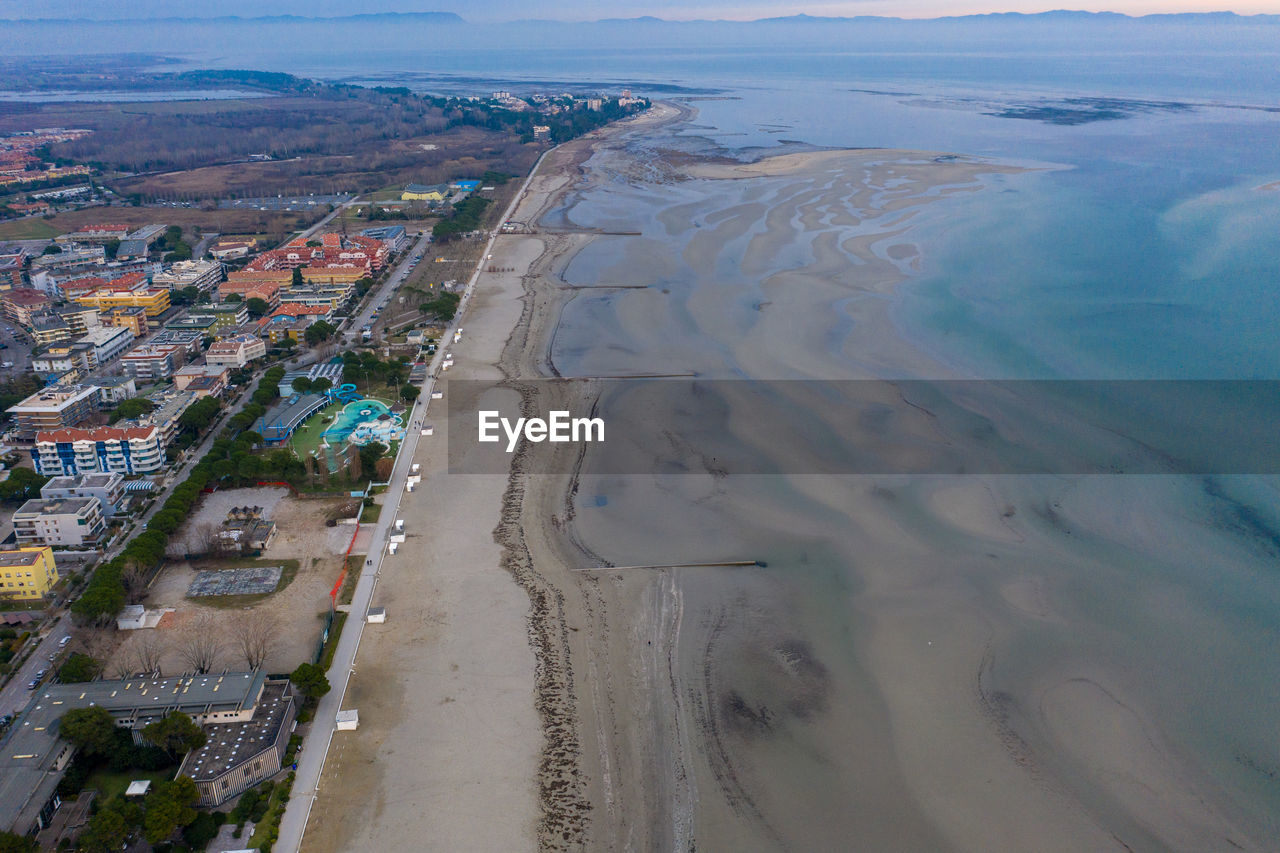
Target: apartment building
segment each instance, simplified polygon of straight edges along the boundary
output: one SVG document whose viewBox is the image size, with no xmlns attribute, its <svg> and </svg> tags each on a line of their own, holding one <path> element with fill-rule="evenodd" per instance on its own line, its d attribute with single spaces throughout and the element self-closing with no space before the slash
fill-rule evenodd
<svg viewBox="0 0 1280 853">
<path fill-rule="evenodd" d="M 101 311 L 107 311 L 116 307 L 141 307 L 149 318 L 158 317 L 170 308 L 170 297 L 168 289 L 152 287 L 143 287 L 131 290 L 121 290 L 110 288 L 104 288 L 80 295 L 74 299 L 78 304 L 94 307 Z"/>
<path fill-rule="evenodd" d="M 16 287 L 0 294 L 0 311 L 5 319 L 24 328 L 31 327 L 34 316 L 47 312 L 51 305 L 49 297 L 43 292 L 32 288 Z"/>
<path fill-rule="evenodd" d="M 141 382 L 150 382 L 170 378 L 176 369 L 185 363 L 185 348 L 177 345 L 151 343 L 138 346 L 121 357 L 120 363 L 124 373 Z"/>
<path fill-rule="evenodd" d="M 47 545 L 31 545 L 8 551 L 0 551 L 0 605 L 6 600 L 42 600 L 57 582 L 59 578 L 52 549 Z"/>
<path fill-rule="evenodd" d="M 243 367 L 253 360 L 266 356 L 266 344 L 262 339 L 249 335 L 243 335 L 216 342 L 210 346 L 205 355 L 206 364 L 211 365 L 235 368 Z"/>
<path fill-rule="evenodd" d="M 12 520 L 17 541 L 21 545 L 96 547 L 102 540 L 106 527 L 101 504 L 95 497 L 65 499 L 35 499 L 27 501 L 14 514 Z"/>
<path fill-rule="evenodd" d="M 125 498 L 124 477 L 118 472 L 96 472 L 67 476 L 56 476 L 49 480 L 40 490 L 41 497 L 47 500 L 63 498 L 80 498 L 93 497 L 98 499 L 106 516 L 115 516 L 122 508 Z"/>
<path fill-rule="evenodd" d="M 17 435 L 21 440 L 34 440 L 38 432 L 74 427 L 90 417 L 97 409 L 98 388 L 90 386 L 66 386 L 45 388 L 6 410 L 13 416 Z"/>
<path fill-rule="evenodd" d="M 166 271 L 155 274 L 152 278 L 152 285 L 173 290 L 179 290 L 194 286 L 202 291 L 207 291 L 215 287 L 223 279 L 223 264 L 219 261 L 190 260 L 174 262 Z"/>
<path fill-rule="evenodd" d="M 122 475 L 145 474 L 159 470 L 164 466 L 167 443 L 162 429 L 154 424 L 143 426 L 86 428 L 43 431 L 37 434 L 32 452 L 32 460 L 36 471 L 47 476 L 75 476 L 80 474 L 116 472 Z"/>
</svg>

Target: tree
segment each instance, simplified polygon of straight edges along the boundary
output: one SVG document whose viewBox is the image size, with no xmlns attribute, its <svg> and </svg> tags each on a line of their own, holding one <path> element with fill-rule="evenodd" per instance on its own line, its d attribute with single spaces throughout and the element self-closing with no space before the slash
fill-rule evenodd
<svg viewBox="0 0 1280 853">
<path fill-rule="evenodd" d="M 85 853 L 113 853 L 121 849 L 128 834 L 128 825 L 123 815 L 114 809 L 107 808 L 100 811 L 90 818 L 87 828 L 77 839 L 77 848 Z"/>
<path fill-rule="evenodd" d="M 400 390 L 400 396 L 402 400 L 411 403 L 419 397 L 421 391 L 418 387 L 411 384 L 404 384 Z"/>
<path fill-rule="evenodd" d="M 159 632 L 153 630 L 133 632 L 142 635 L 135 637 L 130 650 L 131 658 L 136 665 L 136 671 L 145 674 L 159 673 L 161 662 L 167 650 L 167 645 Z"/>
<path fill-rule="evenodd" d="M 279 628 L 277 618 L 265 608 L 263 609 L 243 611 L 234 621 L 233 643 L 252 671 L 263 667 L 266 660 L 278 647 Z"/>
<path fill-rule="evenodd" d="M 91 656 L 77 652 L 71 654 L 63 665 L 59 668 L 58 675 L 59 680 L 64 683 L 76 683 L 92 681 L 101 670 L 101 664 Z"/>
<path fill-rule="evenodd" d="M 294 268 L 292 272 L 291 287 L 298 288 L 304 286 L 304 279 L 301 268 Z"/>
<path fill-rule="evenodd" d="M 176 780 L 158 783 L 144 801 L 145 812 L 143 822 L 144 835 L 150 844 L 155 845 L 165 841 L 178 829 L 194 822 L 198 813 L 194 807 L 199 798 L 199 792 L 193 780 L 185 776 L 179 776 Z"/>
<path fill-rule="evenodd" d="M 34 853 L 38 848 L 37 842 L 33 836 L 23 836 L 8 832 L 0 832 L 0 853 Z"/>
<path fill-rule="evenodd" d="M 202 613 L 189 623 L 177 640 L 177 650 L 184 663 L 198 674 L 207 673 L 215 667 L 222 653 L 224 646 L 223 640 L 215 619 L 208 613 Z"/>
<path fill-rule="evenodd" d="M 224 301 L 230 303 L 239 303 L 243 301 L 242 295 L 237 293 L 233 293 L 228 295 Z"/>
<path fill-rule="evenodd" d="M 332 337 L 337 332 L 337 327 L 325 321 L 318 321 L 313 323 L 306 329 L 304 334 L 308 345 L 314 346 Z"/>
<path fill-rule="evenodd" d="M 207 742 L 207 736 L 201 727 L 185 714 L 180 712 L 167 713 L 163 718 L 144 727 L 143 736 L 149 741 L 175 757 L 201 747 Z"/>
<path fill-rule="evenodd" d="M 249 314 L 255 318 L 259 318 L 267 314 L 271 310 L 269 304 L 264 300 L 258 297 L 252 297 L 247 300 L 246 305 Z"/>
<path fill-rule="evenodd" d="M 377 465 L 377 461 L 387 452 L 388 448 L 380 443 L 376 442 L 371 442 L 359 448 L 358 453 L 363 471 L 373 471 Z"/>
<path fill-rule="evenodd" d="M 326 377 L 321 377 L 311 382 L 311 389 L 313 393 L 323 393 L 331 388 L 333 384 L 331 380 Z"/>
<path fill-rule="evenodd" d="M 109 712 L 100 706 L 93 706 L 70 710 L 60 718 L 59 735 L 85 753 L 90 755 L 105 756 L 109 754 L 116 742 L 116 727 L 115 720 Z"/>
<path fill-rule="evenodd" d="M 323 668 L 316 664 L 305 663 L 298 666 L 290 675 L 290 680 L 304 697 L 310 700 L 318 699 L 330 691 L 330 685 Z"/>
<path fill-rule="evenodd" d="M 293 390 L 300 393 L 309 393 L 312 389 L 312 381 L 307 377 L 301 376 L 294 379 L 291 384 Z"/>
<path fill-rule="evenodd" d="M 26 500 L 30 495 L 37 494 L 42 486 L 50 479 L 27 468 L 15 468 L 10 471 L 8 478 L 0 483 L 0 501 Z"/>
<path fill-rule="evenodd" d="M 182 835 L 183 840 L 189 848 L 196 851 L 205 850 L 209 843 L 217 836 L 220 823 L 212 812 L 200 811 L 193 822 L 184 828 Z M 220 815 L 224 820 L 226 815 Z"/>
<path fill-rule="evenodd" d="M 122 400 L 112 412 L 112 421 L 120 419 L 136 419 L 151 412 L 155 409 L 155 405 L 150 399 L 136 397 Z"/>
</svg>

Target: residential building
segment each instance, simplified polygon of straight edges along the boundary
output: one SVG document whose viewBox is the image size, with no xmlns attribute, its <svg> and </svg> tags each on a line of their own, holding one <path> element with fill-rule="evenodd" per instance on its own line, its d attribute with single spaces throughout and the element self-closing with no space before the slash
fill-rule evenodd
<svg viewBox="0 0 1280 853">
<path fill-rule="evenodd" d="M 346 281 L 332 280 L 325 282 L 308 282 L 300 287 L 288 287 L 281 295 L 281 305 L 290 304 L 318 306 L 323 306 L 334 312 L 355 296 L 354 283 L 359 277 Z"/>
<path fill-rule="evenodd" d="M 210 365 L 237 368 L 245 367 L 252 360 L 266 356 L 266 344 L 262 339 L 249 335 L 240 336 L 216 342 L 210 346 L 205 355 L 206 363 Z"/>
<path fill-rule="evenodd" d="M 280 702 L 291 698 L 285 682 L 269 682 L 262 672 L 234 672 L 165 678 L 140 677 L 69 684 L 44 684 L 19 716 L 9 736 L 0 745 L 0 829 L 26 836 L 48 825 L 61 803 L 56 789 L 74 753 L 74 747 L 59 738 L 57 721 L 69 710 L 93 706 L 105 708 L 120 725 L 138 731 L 170 712 L 182 712 L 201 725 L 218 726 L 252 722 L 261 714 L 274 713 Z M 266 744 L 275 744 L 275 766 L 280 767 L 293 721 L 292 711 L 287 708 L 277 727 L 231 736 L 231 730 L 214 729 L 205 746 L 225 744 L 233 754 L 220 759 L 225 767 L 222 774 L 235 774 L 247 761 L 251 774 L 266 773 L 272 760 L 265 751 Z M 252 784 L 235 775 L 221 775 L 213 779 L 214 792 Z M 181 773 L 197 776 L 201 771 L 184 763 Z M 238 749 L 243 743 L 262 744 L 263 750 Z M 284 686 L 266 690 L 267 684 Z"/>
<path fill-rule="evenodd" d="M 148 317 L 158 317 L 170 308 L 169 290 L 162 288 L 147 287 L 134 290 L 123 290 L 107 287 L 76 297 L 74 301 L 82 305 L 95 307 L 100 311 L 106 311 L 115 307 L 140 307 L 144 309 Z"/>
<path fill-rule="evenodd" d="M 533 133 L 533 138 L 536 140 L 545 140 L 550 138 L 550 126 L 542 125 L 534 125 L 532 129 Z"/>
<path fill-rule="evenodd" d="M 198 396 L 220 396 L 230 381 L 230 367 L 207 363 L 199 365 L 187 365 L 176 371 L 173 378 L 176 387 L 180 390 L 193 392 Z"/>
<path fill-rule="evenodd" d="M 170 378 L 176 369 L 185 362 L 185 348 L 176 345 L 148 343 L 136 347 L 121 357 L 121 366 L 126 374 L 144 382 L 153 381 Z"/>
<path fill-rule="evenodd" d="M 106 527 L 101 505 L 96 497 L 48 500 L 42 499 L 30 499 L 14 512 L 12 520 L 17 541 L 20 545 L 79 546 L 95 547 L 100 543 Z"/>
<path fill-rule="evenodd" d="M 6 410 L 13 416 L 18 437 L 24 440 L 34 440 L 38 432 L 77 426 L 92 415 L 97 408 L 98 389 L 92 386 L 65 386 L 67 387 L 45 388 Z"/>
<path fill-rule="evenodd" d="M 159 404 L 152 412 L 135 422 L 137 426 L 143 427 L 154 426 L 159 429 L 161 442 L 166 447 L 174 440 L 179 430 L 179 417 L 197 400 L 197 395 L 189 390 L 176 390 L 164 393 L 159 399 L 153 394 L 152 399 Z"/>
<path fill-rule="evenodd" d="M 385 244 L 390 252 L 395 253 L 401 251 L 408 243 L 408 236 L 404 227 L 399 225 L 388 225 L 361 230 L 360 235 L 375 239 Z"/>
<path fill-rule="evenodd" d="M 98 394 L 98 406 L 104 408 L 111 407 L 123 400 L 137 396 L 137 388 L 135 379 L 130 376 L 101 376 L 92 380 L 89 384 L 96 387 Z"/>
<path fill-rule="evenodd" d="M 57 582 L 59 578 L 52 549 L 47 545 L 23 546 L 17 550 L 0 551 L 0 607 L 7 600 L 42 600 Z"/>
<path fill-rule="evenodd" d="M 38 433 L 32 453 L 33 464 L 37 472 L 49 476 L 69 476 L 97 472 L 116 472 L 123 475 L 144 474 L 160 470 L 165 462 L 166 443 L 161 428 L 152 424 L 147 426 L 109 427 L 51 430 Z"/>
<path fill-rule="evenodd" d="M 43 255 L 33 258 L 31 266 L 33 270 L 42 269 L 58 269 L 86 265 L 99 265 L 104 264 L 106 260 L 104 247 L 100 245 L 82 245 L 68 244 L 62 246 L 60 253 Z"/>
<path fill-rule="evenodd" d="M 177 346 L 184 351 L 187 360 L 198 355 L 201 351 L 206 332 L 198 329 L 175 329 L 167 328 L 151 336 L 149 343 L 156 346 Z"/>
<path fill-rule="evenodd" d="M 59 376 L 75 371 L 86 373 L 91 369 L 87 363 L 81 361 L 82 350 L 73 350 L 69 343 L 51 345 L 38 355 L 32 356 L 31 367 L 33 372 L 42 377 Z"/>
<path fill-rule="evenodd" d="M 211 335 L 217 320 L 212 316 L 200 314 L 192 314 L 186 317 L 165 323 L 165 329 L 175 331 L 194 331 L 199 333 L 202 338 Z"/>
<path fill-rule="evenodd" d="M 214 330 L 219 331 L 240 326 L 248 322 L 249 317 L 246 305 L 242 302 L 224 302 L 210 305 L 201 305 L 191 309 L 191 317 L 203 316 L 214 317 Z"/>
<path fill-rule="evenodd" d="M 174 263 L 164 272 L 155 274 L 152 278 L 152 285 L 159 287 L 164 287 L 170 290 L 179 290 L 189 287 L 195 287 L 202 291 L 208 291 L 215 287 L 223 279 L 223 264 L 219 261 L 189 260 Z"/>
<path fill-rule="evenodd" d="M 72 300 L 103 290 L 110 290 L 120 292 L 133 292 L 148 288 L 148 280 L 146 274 L 141 271 L 126 272 L 119 275 L 110 275 L 115 270 L 101 270 L 100 274 L 62 279 L 57 285 L 58 293 L 61 298 Z"/>
<path fill-rule="evenodd" d="M 435 185 L 431 186 L 411 183 L 406 186 L 401 195 L 401 201 L 420 201 L 439 202 L 444 200 L 448 187 L 444 185 Z"/>
<path fill-rule="evenodd" d="M 305 340 L 305 332 L 315 321 L 305 317 L 297 318 L 286 316 L 272 318 L 266 322 L 265 330 L 271 343 L 275 344 L 287 339 L 300 342 Z"/>
<path fill-rule="evenodd" d="M 67 323 L 74 334 L 83 334 L 101 325 L 101 321 L 99 313 L 96 308 L 75 304 L 56 307 L 53 312 Z"/>
<path fill-rule="evenodd" d="M 32 317 L 27 328 L 33 339 L 38 346 L 46 346 L 62 341 L 68 340 L 73 337 L 73 332 L 69 323 L 55 313 L 45 312 Z"/>
<path fill-rule="evenodd" d="M 242 271 L 231 273 L 227 280 L 218 285 L 219 301 L 226 302 L 230 296 L 239 296 L 242 303 L 254 298 L 262 299 L 270 307 L 274 307 L 280 303 L 280 292 L 282 284 L 275 280 L 275 275 L 266 274 L 266 280 L 262 280 L 252 275 L 245 276 Z"/>
<path fill-rule="evenodd" d="M 128 327 L 120 326 L 102 326 L 93 328 L 74 342 L 92 348 L 94 368 L 106 365 L 127 350 L 135 338 L 133 331 Z"/>
<path fill-rule="evenodd" d="M 106 516 L 113 516 L 119 513 L 125 498 L 125 482 L 122 474 L 116 471 L 83 473 L 72 476 L 62 475 L 53 477 L 40 490 L 41 497 L 47 500 L 62 498 L 74 498 L 93 497 L 98 499 Z"/>
<path fill-rule="evenodd" d="M 7 251 L 0 254 L 0 290 L 23 287 L 23 269 L 26 256 L 25 252 L 20 249 L 15 252 Z M 14 209 L 16 205 L 10 204 L 10 208 Z"/>
<path fill-rule="evenodd" d="M 101 315 L 101 320 L 104 325 L 125 328 L 131 331 L 135 337 L 144 337 L 150 330 L 151 325 L 144 308 L 136 306 L 118 306 L 109 309 Z"/>
<path fill-rule="evenodd" d="M 8 321 L 26 328 L 31 326 L 33 317 L 48 311 L 51 305 L 50 299 L 44 292 L 32 288 L 18 287 L 0 293 L 0 310 Z"/>
</svg>

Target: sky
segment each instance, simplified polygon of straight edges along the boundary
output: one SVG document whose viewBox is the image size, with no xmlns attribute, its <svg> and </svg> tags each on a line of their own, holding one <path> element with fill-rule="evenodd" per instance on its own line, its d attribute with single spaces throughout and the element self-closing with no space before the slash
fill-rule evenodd
<svg viewBox="0 0 1280 853">
<path fill-rule="evenodd" d="M 1004 11 L 1034 12 L 1057 8 L 1116 11 L 1135 15 L 1164 12 L 1233 11 L 1241 14 L 1280 13 L 1280 0 L 1116 0 L 1106 3 L 1033 0 L 815 0 L 811 3 L 793 0 L 589 0 L 348 0 L 217 0 L 0 0 L 0 19 L 55 18 L 130 19 L 168 16 L 207 17 L 221 14 L 251 17 L 267 14 L 293 14 L 313 16 L 332 16 L 364 12 L 452 11 L 475 23 L 532 18 L 572 21 L 651 15 L 679 21 L 700 18 L 741 20 L 801 13 L 834 16 L 873 15 L 908 17 L 928 17 Z"/>
</svg>

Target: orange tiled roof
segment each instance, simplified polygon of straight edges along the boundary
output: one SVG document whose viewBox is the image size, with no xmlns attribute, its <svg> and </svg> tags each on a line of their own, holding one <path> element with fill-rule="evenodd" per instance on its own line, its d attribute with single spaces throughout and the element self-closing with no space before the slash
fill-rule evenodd
<svg viewBox="0 0 1280 853">
<path fill-rule="evenodd" d="M 101 427 L 90 429 L 69 428 L 37 432 L 36 442 L 114 441 L 143 440 L 151 438 L 157 429 L 153 427 L 131 427 L 127 428 Z"/>
</svg>

